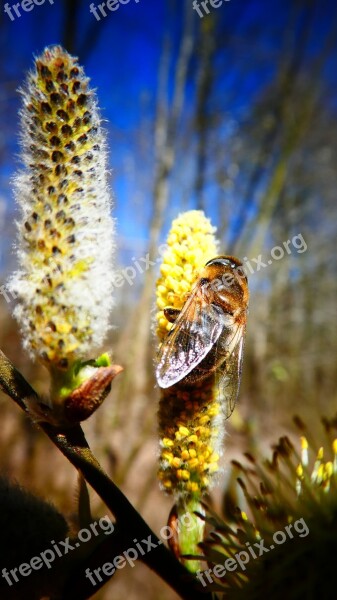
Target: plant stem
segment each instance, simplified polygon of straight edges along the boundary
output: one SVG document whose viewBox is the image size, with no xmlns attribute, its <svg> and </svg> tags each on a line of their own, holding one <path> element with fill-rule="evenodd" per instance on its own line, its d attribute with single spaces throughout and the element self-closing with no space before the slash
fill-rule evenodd
<svg viewBox="0 0 337 600">
<path fill-rule="evenodd" d="M 190 576 L 184 568 L 158 538 L 120 490 L 106 474 L 92 453 L 85 438 L 83 431 L 79 425 L 61 432 L 44 422 L 41 426 L 51 440 L 77 469 L 81 471 L 86 480 L 101 498 L 114 515 L 116 519 L 118 528 L 118 546 L 121 553 L 135 546 L 134 539 L 151 541 L 150 550 L 138 558 L 154 571 L 184 599 L 189 600 L 208 599 L 206 594 L 198 591 L 195 578 Z M 92 583 L 82 581 L 80 585 L 92 591 Z M 111 553 L 105 553 L 105 558 L 111 559 Z M 81 596 L 75 595 L 80 600 Z M 104 582 L 110 579 L 107 577 Z"/>
<path fill-rule="evenodd" d="M 211 600 L 212 595 L 202 591 L 196 581 L 176 559 L 157 537 L 121 491 L 107 475 L 91 451 L 80 425 L 76 425 L 72 428 L 62 429 L 45 422 L 38 422 L 39 426 L 76 469 L 80 470 L 86 480 L 106 504 L 116 519 L 115 535 L 103 542 L 87 560 L 88 564 L 79 566 L 67 585 L 63 600 L 70 600 L 76 596 L 76 600 L 87 600 L 111 577 L 107 577 L 93 589 L 93 585 L 85 577 L 85 568 L 98 559 L 102 561 L 96 566 L 102 566 L 105 561 L 111 561 L 111 555 L 121 554 L 135 546 L 134 538 L 140 541 L 147 542 L 148 551 L 138 558 L 162 578 L 184 600 Z M 4 354 L 0 350 L 0 388 L 16 402 L 28 415 L 32 416 L 24 400 L 34 397 L 38 399 L 37 394 Z"/>
</svg>

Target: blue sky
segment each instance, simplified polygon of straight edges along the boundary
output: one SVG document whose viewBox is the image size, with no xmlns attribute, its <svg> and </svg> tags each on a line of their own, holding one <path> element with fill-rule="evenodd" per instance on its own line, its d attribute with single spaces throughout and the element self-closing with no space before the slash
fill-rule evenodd
<svg viewBox="0 0 337 600">
<path fill-rule="evenodd" d="M 182 1 L 173 2 L 171 11 L 166 0 L 130 0 L 127 5 L 120 5 L 117 11 L 110 13 L 98 23 L 89 9 L 91 2 L 83 0 L 80 4 L 79 17 L 74 39 L 75 51 L 97 91 L 102 114 L 107 121 L 108 136 L 119 231 L 123 237 L 146 239 L 146 226 L 150 213 L 151 203 L 143 200 L 150 194 L 151 186 L 143 183 L 152 179 L 153 167 L 150 159 L 140 155 L 136 140 L 142 130 L 150 132 L 154 116 L 159 64 L 164 34 L 168 31 L 174 54 L 177 50 L 182 24 Z M 253 39 L 256 30 L 256 45 L 251 49 L 241 42 L 229 55 L 224 38 L 224 56 L 228 61 L 228 69 L 215 84 L 219 102 L 230 102 L 226 108 L 233 123 L 249 112 L 253 100 L 272 75 L 280 55 L 284 41 L 284 30 L 294 3 L 290 0 L 269 2 L 265 0 L 254 1 L 230 0 L 217 9 L 213 9 L 214 15 L 223 25 L 227 36 L 235 35 L 242 40 Z M 44 4 L 26 13 L 12 22 L 6 14 L 1 14 L 0 51 L 0 105 L 2 124 L 0 143 L 2 150 L 2 161 L 0 165 L 0 197 L 12 208 L 10 179 L 17 165 L 17 116 L 20 100 L 15 90 L 32 64 L 32 55 L 40 53 L 46 45 L 62 42 L 63 6 L 62 0 L 54 0 L 53 6 L 46 0 Z M 321 45 L 332 19 L 337 16 L 333 1 L 323 3 L 317 2 L 314 14 L 314 31 L 307 49 L 308 55 Z M 81 53 L 86 32 L 96 24 L 97 40 L 91 51 Z M 193 79 L 192 75 L 186 91 L 185 118 L 193 109 Z M 330 84 L 337 72 L 336 52 L 323 73 Z M 141 192 L 142 198 L 137 218 L 130 218 L 130 198 L 135 199 Z M 179 184 L 173 191 L 174 202 L 171 206 L 172 217 L 180 201 Z M 336 104 L 336 93 L 326 100 Z M 171 71 L 170 88 L 173 81 L 174 65 Z M 231 99 L 231 88 L 237 90 Z M 151 148 L 151 139 L 144 140 Z M 193 207 L 192 197 L 188 206 Z"/>
</svg>

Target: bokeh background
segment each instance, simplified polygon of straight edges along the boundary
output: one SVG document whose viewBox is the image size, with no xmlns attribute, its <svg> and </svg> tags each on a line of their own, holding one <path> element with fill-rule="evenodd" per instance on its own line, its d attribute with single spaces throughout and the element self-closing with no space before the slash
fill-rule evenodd
<svg viewBox="0 0 337 600">
<path fill-rule="evenodd" d="M 18 127 L 19 92 L 32 58 L 47 45 L 59 43 L 78 57 L 97 92 L 107 134 L 117 229 L 116 268 L 123 271 L 148 254 L 155 265 L 134 277 L 115 290 L 114 328 L 105 346 L 125 368 L 104 406 L 84 427 L 90 442 L 106 469 L 157 532 L 165 523 L 172 503 L 160 493 L 156 479 L 156 417 L 158 394 L 154 379 L 153 359 L 156 347 L 153 329 L 155 283 L 159 266 L 158 246 L 163 243 L 171 222 L 182 211 L 194 208 L 204 210 L 217 228 L 222 252 L 248 258 L 255 271 L 250 276 L 251 297 L 243 377 L 238 406 L 227 426 L 223 480 L 225 485 L 230 459 L 259 447 L 265 452 L 280 433 L 292 435 L 292 416 L 298 413 L 318 436 L 321 415 L 334 416 L 336 409 L 337 185 L 337 10 L 334 1 L 302 0 L 229 0 L 201 18 L 189 0 L 131 0 L 98 21 L 90 11 L 89 0 L 48 0 L 12 21 L 0 5 L 0 280 L 2 286 L 15 267 L 14 243 L 16 211 L 10 181 L 19 164 Z M 69 464 L 2 393 L 0 397 L 0 470 L 53 503 L 69 517 L 76 507 L 76 474 Z M 169 600 L 177 597 L 154 575 L 139 564 L 131 571 L 122 571 L 95 598 L 103 600 L 117 598 Z M 24 356 L 15 322 L 10 318 L 14 300 L 0 296 L 0 346 L 39 392 L 48 390 L 47 373 Z M 290 254 L 284 250 L 283 243 L 300 235 L 306 244 L 289 244 Z M 94 513 L 105 514 L 105 509 L 92 494 Z M 221 485 L 214 495 L 215 507 L 221 503 Z M 266 267 L 256 268 L 259 255 Z"/>
</svg>

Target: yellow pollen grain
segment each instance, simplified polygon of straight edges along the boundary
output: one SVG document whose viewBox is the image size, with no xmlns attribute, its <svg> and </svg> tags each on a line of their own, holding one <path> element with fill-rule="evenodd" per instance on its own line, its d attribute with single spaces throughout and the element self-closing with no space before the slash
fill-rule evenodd
<svg viewBox="0 0 337 600">
<path fill-rule="evenodd" d="M 219 470 L 219 466 L 216 464 L 210 464 L 208 468 L 208 469 L 210 473 L 214 473 L 218 471 Z"/>
<path fill-rule="evenodd" d="M 317 479 L 320 481 L 322 481 L 324 477 L 325 466 L 326 465 L 322 464 L 318 467 L 317 474 Z"/>
<path fill-rule="evenodd" d="M 169 452 L 164 452 L 162 453 L 162 457 L 165 461 L 166 460 L 171 463 L 173 460 L 173 454 Z"/>
<path fill-rule="evenodd" d="M 187 437 L 190 433 L 189 429 L 183 426 L 180 426 L 179 429 L 179 433 L 183 436 Z"/>
<path fill-rule="evenodd" d="M 71 324 L 66 322 L 62 322 L 57 324 L 57 331 L 62 334 L 68 334 L 71 330 L 72 326 Z"/>
<path fill-rule="evenodd" d="M 308 449 L 308 443 L 307 439 L 303 436 L 301 436 L 301 446 L 302 450 L 304 450 Z"/>
<path fill-rule="evenodd" d="M 296 469 L 296 473 L 299 478 L 303 477 L 303 468 L 302 464 L 299 464 Z"/>
<path fill-rule="evenodd" d="M 163 447 L 165 447 L 169 448 L 173 446 L 174 444 L 174 443 L 171 439 L 167 438 L 163 438 L 162 443 Z"/>
<path fill-rule="evenodd" d="M 171 265 L 167 264 L 162 264 L 160 268 L 160 271 L 163 276 L 166 276 L 171 270 Z M 161 291 L 160 293 L 165 293 L 166 291 L 166 287 L 162 285 L 160 285 Z M 159 285 L 157 288 L 158 289 Z"/>
<path fill-rule="evenodd" d="M 200 417 L 199 422 L 201 425 L 205 425 L 208 424 L 210 420 L 210 416 L 208 415 L 202 415 L 204 416 Z"/>
<path fill-rule="evenodd" d="M 158 298 L 157 301 L 157 305 L 160 309 L 164 309 L 167 305 L 167 302 L 162 298 Z"/>
<path fill-rule="evenodd" d="M 220 411 L 220 407 L 219 404 L 213 404 L 215 405 L 208 410 L 208 414 L 210 418 L 214 417 L 218 415 Z"/>
<path fill-rule="evenodd" d="M 325 478 L 329 478 L 330 479 L 333 474 L 333 463 L 330 461 L 328 461 L 325 465 Z"/>
<path fill-rule="evenodd" d="M 177 475 L 178 479 L 181 479 L 186 481 L 189 480 L 190 476 L 190 474 L 187 470 L 183 469 L 178 469 L 177 471 Z"/>
<path fill-rule="evenodd" d="M 190 492 L 195 493 L 199 491 L 199 487 L 198 483 L 193 481 L 188 481 L 186 485 L 186 489 Z"/>
</svg>

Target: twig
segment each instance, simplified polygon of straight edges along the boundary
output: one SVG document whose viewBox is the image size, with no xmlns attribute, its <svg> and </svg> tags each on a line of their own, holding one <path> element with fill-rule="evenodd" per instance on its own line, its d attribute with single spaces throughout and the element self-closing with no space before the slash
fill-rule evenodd
<svg viewBox="0 0 337 600">
<path fill-rule="evenodd" d="M 135 545 L 134 538 L 140 541 L 148 540 L 148 552 L 138 558 L 153 570 L 185 600 L 211 599 L 211 594 L 206 594 L 201 591 L 195 580 L 176 559 L 157 537 L 121 491 L 106 474 L 91 451 L 80 425 L 65 429 L 61 429 L 41 421 L 38 426 L 47 434 L 49 438 L 75 467 L 81 471 L 85 479 L 102 499 L 116 518 L 116 530 L 111 538 L 107 540 L 87 559 L 87 564 L 79 566 L 66 587 L 64 600 L 76 597 L 77 600 L 85 600 L 93 594 L 92 584 L 84 577 L 80 576 L 80 572 L 95 561 L 95 566 L 102 566 L 104 560 L 111 560 L 111 552 L 121 554 Z M 37 394 L 0 350 L 0 388 L 16 402 L 24 411 L 28 412 L 24 400 Z M 111 578 L 106 576 L 103 582 L 95 586 L 95 592 Z M 101 562 L 97 565 L 98 557 Z"/>
</svg>

